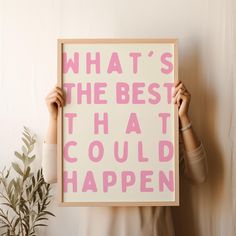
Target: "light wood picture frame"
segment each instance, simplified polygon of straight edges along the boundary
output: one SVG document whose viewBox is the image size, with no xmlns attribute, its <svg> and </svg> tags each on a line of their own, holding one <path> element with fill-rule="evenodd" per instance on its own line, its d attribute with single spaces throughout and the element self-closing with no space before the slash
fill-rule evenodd
<svg viewBox="0 0 236 236">
<path fill-rule="evenodd" d="M 178 39 L 142 39 L 58 39 L 58 80 L 58 85 L 63 88 L 66 99 L 66 105 L 59 109 L 57 128 L 57 160 L 58 198 L 60 206 L 179 206 L 179 130 L 178 107 L 173 104 L 171 97 L 174 84 L 178 79 Z"/>
</svg>

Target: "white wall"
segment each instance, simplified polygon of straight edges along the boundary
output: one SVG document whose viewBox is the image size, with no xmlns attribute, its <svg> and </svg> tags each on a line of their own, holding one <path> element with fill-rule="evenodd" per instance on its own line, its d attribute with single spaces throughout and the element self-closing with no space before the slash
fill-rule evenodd
<svg viewBox="0 0 236 236">
<path fill-rule="evenodd" d="M 37 134 L 38 145 L 37 149 L 38 157 L 37 164 L 40 165 L 42 141 L 47 128 L 48 117 L 44 99 L 47 93 L 56 82 L 56 38 L 96 38 L 149 37 L 180 38 L 180 78 L 186 85 L 192 96 L 190 115 L 197 133 L 205 145 L 208 154 L 209 170 L 209 178 L 206 184 L 199 186 L 191 186 L 183 180 L 181 186 L 181 207 L 174 209 L 177 235 L 185 236 L 229 236 L 236 235 L 236 191 L 235 170 L 236 164 L 235 128 L 236 122 L 235 111 L 236 47 L 236 2 L 232 0 L 154 0 L 147 1 L 135 0 L 92 0 L 20 0 L 0 0 L 0 129 L 0 169 L 14 158 L 13 152 L 21 146 L 20 139 L 24 124 Z M 75 235 L 79 226 L 76 217 L 79 208 L 57 208 L 55 201 L 52 209 L 58 216 L 51 220 L 48 228 L 42 231 L 40 235 Z M 56 194 L 56 185 L 52 191 Z"/>
</svg>

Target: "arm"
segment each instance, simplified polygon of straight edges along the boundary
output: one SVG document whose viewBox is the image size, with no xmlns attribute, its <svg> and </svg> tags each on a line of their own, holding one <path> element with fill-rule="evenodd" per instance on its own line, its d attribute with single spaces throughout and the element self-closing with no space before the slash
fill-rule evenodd
<svg viewBox="0 0 236 236">
<path fill-rule="evenodd" d="M 180 131 L 180 149 L 184 149 L 179 152 L 182 153 L 184 158 L 184 166 L 183 170 L 186 177 L 193 183 L 201 183 L 206 181 L 207 173 L 208 172 L 206 158 L 206 153 L 203 145 L 196 135 L 192 126 L 189 127 L 189 128 L 183 131 Z M 190 120 L 188 115 L 188 111 L 191 98 L 191 96 L 181 81 L 177 81 L 175 85 L 175 89 L 173 95 L 173 103 L 178 105 L 178 109 L 180 125 L 180 129 L 186 127 L 190 124 Z"/>
<path fill-rule="evenodd" d="M 47 95 L 45 99 L 49 113 L 49 122 L 47 132 L 43 142 L 42 163 L 42 165 L 43 175 L 46 182 L 51 183 L 55 183 L 57 180 L 57 125 L 58 107 L 63 106 L 64 104 L 64 98 L 62 90 L 59 87 L 55 86 L 53 90 Z"/>
<path fill-rule="evenodd" d="M 49 123 L 46 136 L 44 140 L 46 142 L 44 143 L 53 144 L 57 144 L 57 119 L 54 119 L 50 117 L 49 119 Z"/>
</svg>

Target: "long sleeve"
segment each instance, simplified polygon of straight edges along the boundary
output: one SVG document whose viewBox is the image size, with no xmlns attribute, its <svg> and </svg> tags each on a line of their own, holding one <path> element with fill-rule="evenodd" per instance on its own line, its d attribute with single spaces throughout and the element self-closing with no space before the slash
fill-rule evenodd
<svg viewBox="0 0 236 236">
<path fill-rule="evenodd" d="M 180 153 L 180 169 L 184 174 L 184 176 L 191 182 L 189 183 L 195 184 L 202 183 L 206 181 L 208 173 L 208 169 L 206 153 L 203 143 L 201 141 L 199 146 L 195 149 L 191 151 L 185 151 L 183 142 L 181 136 L 180 137 L 179 147 Z"/>
<path fill-rule="evenodd" d="M 43 143 L 42 152 L 42 167 L 43 175 L 45 182 L 50 183 L 56 183 L 57 181 L 57 144 L 49 144 L 44 141 Z"/>
</svg>

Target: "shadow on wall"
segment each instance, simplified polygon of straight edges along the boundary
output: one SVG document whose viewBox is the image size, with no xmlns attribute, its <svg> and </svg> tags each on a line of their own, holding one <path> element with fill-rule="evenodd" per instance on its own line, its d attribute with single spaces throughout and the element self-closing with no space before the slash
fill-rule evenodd
<svg viewBox="0 0 236 236">
<path fill-rule="evenodd" d="M 208 229 L 213 222 L 212 218 L 221 202 L 223 190 L 224 177 L 223 168 L 223 155 L 220 149 L 219 140 L 217 136 L 217 99 L 219 98 L 211 87 L 209 81 L 214 81 L 214 78 L 203 77 L 209 72 L 207 70 L 204 74 L 204 66 L 199 56 L 199 49 L 196 42 L 183 56 L 179 67 L 180 70 L 179 77 L 184 83 L 192 96 L 190 110 L 190 118 L 193 123 L 194 129 L 197 135 L 202 141 L 205 147 L 207 155 L 208 169 L 209 170 L 207 182 L 199 185 L 191 185 L 182 175 L 180 178 L 180 207 L 172 207 L 173 218 L 176 232 L 176 236 L 203 236 L 200 232 L 208 232 Z M 201 229 L 205 227 L 205 231 Z"/>
</svg>

